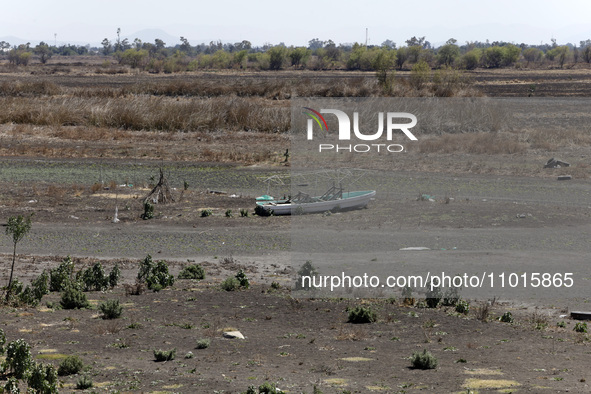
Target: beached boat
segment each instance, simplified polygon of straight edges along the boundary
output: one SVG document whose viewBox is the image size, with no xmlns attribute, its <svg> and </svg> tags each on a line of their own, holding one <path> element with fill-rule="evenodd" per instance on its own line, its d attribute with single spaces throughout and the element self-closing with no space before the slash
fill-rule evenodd
<svg viewBox="0 0 591 394">
<path fill-rule="evenodd" d="M 292 198 L 283 200 L 261 201 L 255 202 L 258 206 L 270 212 L 275 215 L 282 215 L 316 213 L 320 213 L 330 211 L 336 211 L 358 209 L 366 207 L 370 200 L 376 195 L 376 191 L 363 191 L 343 192 L 342 188 L 332 187 L 323 196 L 313 197 L 305 193 L 300 192 Z"/>
</svg>

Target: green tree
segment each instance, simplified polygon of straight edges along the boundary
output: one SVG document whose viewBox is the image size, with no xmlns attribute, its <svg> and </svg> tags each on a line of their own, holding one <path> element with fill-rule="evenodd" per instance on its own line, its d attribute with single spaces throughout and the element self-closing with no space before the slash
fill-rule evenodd
<svg viewBox="0 0 591 394">
<path fill-rule="evenodd" d="M 540 49 L 536 48 L 527 48 L 522 53 L 524 58 L 527 62 L 527 67 L 529 67 L 530 62 L 535 62 L 533 63 L 540 61 L 543 55 L 543 53 Z"/>
<path fill-rule="evenodd" d="M 516 62 L 518 60 L 521 53 L 521 49 L 515 45 L 509 44 L 503 47 L 503 65 L 505 66 L 509 66 Z"/>
<path fill-rule="evenodd" d="M 113 48 L 110 41 L 106 38 L 104 38 L 101 43 L 101 44 L 103 47 L 102 51 L 105 56 L 109 55 L 112 51 Z"/>
<path fill-rule="evenodd" d="M 291 65 L 297 68 L 303 67 L 305 64 L 310 55 L 310 52 L 307 48 L 303 47 L 297 47 L 292 49 L 288 55 L 291 61 Z"/>
<path fill-rule="evenodd" d="M 489 68 L 497 68 L 501 66 L 503 62 L 504 52 L 502 48 L 498 46 L 488 47 L 484 52 L 484 65 Z"/>
<path fill-rule="evenodd" d="M 6 295 L 6 301 L 8 301 L 10 297 L 12 283 L 15 264 L 16 254 L 16 250 L 18 242 L 22 240 L 27 234 L 31 228 L 31 217 L 32 215 L 25 218 L 21 215 L 9 217 L 6 227 L 6 234 L 12 237 L 13 245 L 13 255 L 10 276 L 8 284 L 8 289 Z"/>
<path fill-rule="evenodd" d="M 460 55 L 460 50 L 458 46 L 452 43 L 450 43 L 443 46 L 438 50 L 437 55 L 437 59 L 439 64 L 447 66 L 451 66 Z"/>
<path fill-rule="evenodd" d="M 137 50 L 139 49 L 126 49 L 121 56 L 121 63 L 130 65 L 133 68 L 137 68 L 143 66 L 149 55 L 148 51 L 143 49 Z"/>
<path fill-rule="evenodd" d="M 462 65 L 465 69 L 470 70 L 476 69 L 479 65 L 480 64 L 481 54 L 482 54 L 480 49 L 475 48 L 465 53 L 462 57 Z"/>
<path fill-rule="evenodd" d="M 403 64 L 407 61 L 409 56 L 409 52 L 407 47 L 402 47 L 396 51 L 396 64 L 399 70 L 402 70 Z"/>
<path fill-rule="evenodd" d="M 411 84 L 414 88 L 418 90 L 422 89 L 429 79 L 430 67 L 425 61 L 421 60 L 414 65 L 411 70 L 410 76 L 410 80 Z"/>
<path fill-rule="evenodd" d="M 43 42 L 41 42 L 34 48 L 34 53 L 39 56 L 41 63 L 46 64 L 46 63 L 51 57 L 53 53 L 47 44 Z"/>
<path fill-rule="evenodd" d="M 269 68 L 272 70 L 278 70 L 282 69 L 284 61 L 286 57 L 286 48 L 283 46 L 275 46 L 266 51 L 270 58 Z"/>
</svg>

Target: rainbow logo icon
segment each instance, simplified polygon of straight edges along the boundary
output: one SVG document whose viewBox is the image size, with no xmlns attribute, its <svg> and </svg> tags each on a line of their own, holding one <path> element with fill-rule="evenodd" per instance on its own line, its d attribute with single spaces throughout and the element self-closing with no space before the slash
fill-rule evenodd
<svg viewBox="0 0 591 394">
<path fill-rule="evenodd" d="M 328 131 L 328 127 L 326 122 L 323 116 L 318 112 L 310 108 L 306 107 L 303 109 L 308 111 L 304 111 L 304 113 L 314 119 L 319 126 L 321 130 L 326 130 L 327 133 Z"/>
</svg>

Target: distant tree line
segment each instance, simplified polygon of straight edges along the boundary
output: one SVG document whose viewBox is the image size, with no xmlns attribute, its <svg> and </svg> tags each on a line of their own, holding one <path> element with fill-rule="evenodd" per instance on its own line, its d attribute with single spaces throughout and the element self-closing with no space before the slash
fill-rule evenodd
<svg viewBox="0 0 591 394">
<path fill-rule="evenodd" d="M 591 40 L 580 41 L 579 46 L 572 44 L 558 45 L 553 38 L 550 44 L 532 45 L 523 44 L 517 45 L 506 42 L 467 42 L 461 46 L 452 38 L 436 49 L 423 37 L 412 37 L 398 47 L 394 41 L 386 40 L 381 45 L 347 44 L 337 44 L 331 40 L 323 41 L 317 38 L 310 40 L 307 46 L 294 47 L 283 44 L 254 46 L 247 40 L 234 43 L 224 43 L 217 41 L 192 45 L 187 38 L 181 36 L 179 43 L 169 47 L 161 38 L 152 42 L 143 42 L 137 38 L 131 43 L 127 38 L 121 39 L 119 28 L 116 39 L 104 38 L 100 47 L 68 45 L 52 46 L 42 42 L 33 48 L 28 44 L 13 46 L 4 41 L 0 41 L 0 51 L 13 65 L 27 65 L 34 56 L 44 65 L 53 55 L 66 56 L 88 55 L 112 57 L 120 64 L 155 73 L 168 73 L 212 69 L 247 69 L 270 70 L 293 69 L 326 70 L 351 70 L 374 71 L 411 69 L 418 64 L 422 67 L 472 70 L 478 68 L 529 67 L 573 65 L 577 63 L 591 63 Z"/>
</svg>

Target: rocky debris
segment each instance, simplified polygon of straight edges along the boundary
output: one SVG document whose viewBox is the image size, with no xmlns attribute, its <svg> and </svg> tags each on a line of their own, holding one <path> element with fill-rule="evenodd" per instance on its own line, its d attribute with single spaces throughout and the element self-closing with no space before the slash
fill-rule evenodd
<svg viewBox="0 0 591 394">
<path fill-rule="evenodd" d="M 570 175 L 560 175 L 562 176 L 558 176 L 557 180 L 561 181 L 568 180 L 572 180 L 572 176 Z"/>
<path fill-rule="evenodd" d="M 225 338 L 232 339 L 246 339 L 240 331 L 227 331 L 223 333 L 223 337 Z"/>
<path fill-rule="evenodd" d="M 570 163 L 555 159 L 556 158 L 550 158 L 544 166 L 544 168 L 556 168 L 569 167 L 570 165 Z"/>
</svg>

